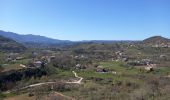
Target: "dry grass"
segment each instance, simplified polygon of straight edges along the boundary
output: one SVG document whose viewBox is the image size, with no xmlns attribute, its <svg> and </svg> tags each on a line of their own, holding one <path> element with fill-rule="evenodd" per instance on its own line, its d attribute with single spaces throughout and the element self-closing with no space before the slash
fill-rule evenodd
<svg viewBox="0 0 170 100">
<path fill-rule="evenodd" d="M 19 65 L 21 64 L 11 64 L 7 65 L 4 65 L 3 68 L 4 68 L 2 72 L 4 72 L 12 70 L 17 70 L 22 69 L 24 68 Z"/>
<path fill-rule="evenodd" d="M 18 95 L 13 97 L 9 97 L 3 100 L 36 100 L 35 96 L 29 97 L 28 94 L 21 94 L 23 95 Z"/>
</svg>

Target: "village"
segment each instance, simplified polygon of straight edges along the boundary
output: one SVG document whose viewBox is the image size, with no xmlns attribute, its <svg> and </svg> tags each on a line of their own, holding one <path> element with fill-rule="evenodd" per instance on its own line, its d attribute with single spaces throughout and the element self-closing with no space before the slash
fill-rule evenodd
<svg viewBox="0 0 170 100">
<path fill-rule="evenodd" d="M 21 57 L 19 53 L 13 53 L 7 54 L 5 59 L 4 59 L 6 63 L 10 63 L 10 65 L 14 64 L 15 66 L 17 63 L 17 67 L 20 68 L 39 68 L 44 67 L 48 64 L 49 64 L 54 60 L 56 59 L 56 54 L 54 53 L 47 55 L 47 53 L 46 52 L 46 56 L 39 56 L 39 54 L 33 51 L 30 57 L 31 58 L 27 58 L 22 56 Z M 150 59 L 133 60 L 129 59 L 129 58 L 125 53 L 120 51 L 115 51 L 117 52 L 114 52 L 111 58 L 107 59 L 108 61 L 117 62 L 123 62 L 127 63 L 127 65 L 133 66 L 137 68 L 142 68 L 148 71 L 153 71 L 156 67 L 157 65 Z M 93 59 L 95 58 L 90 58 L 87 56 L 82 54 L 80 55 L 68 55 L 73 59 L 79 60 L 86 59 Z M 84 65 L 80 63 L 77 63 L 74 65 L 76 70 L 84 69 L 89 66 L 84 66 Z M 99 65 L 100 66 L 96 66 L 96 72 L 107 72 L 107 70 L 105 69 L 101 69 L 103 68 Z M 164 58 L 167 56 L 165 55 L 160 55 L 160 58 Z M 5 66 L 9 64 L 3 64 Z M 95 59 L 97 59 L 96 57 Z M 7 71 L 9 71 L 8 69 Z M 14 68 L 15 70 L 15 67 Z"/>
<path fill-rule="evenodd" d="M 169 47 L 152 47 L 152 46 L 136 42 L 121 42 L 119 43 L 106 44 L 100 43 L 84 43 L 65 48 L 50 49 L 50 48 L 39 49 L 31 48 L 23 52 L 15 53 L 17 52 L 3 53 L 1 54 L 0 81 L 0 85 L 2 93 L 0 94 L 7 98 L 8 98 L 8 95 L 15 95 L 11 98 L 17 97 L 19 98 L 23 96 L 27 98 L 28 100 L 34 98 L 40 99 L 45 98 L 50 98 L 54 96 L 56 98 L 60 97 L 63 99 L 74 100 L 72 99 L 90 98 L 88 99 L 99 98 L 105 98 L 105 99 L 109 97 L 117 99 L 120 98 L 126 98 L 123 95 L 115 97 L 116 94 L 123 93 L 123 90 L 127 92 L 129 96 L 134 95 L 134 98 L 143 98 L 141 95 L 143 85 L 150 88 L 145 88 L 146 98 L 156 98 L 158 95 L 149 96 L 148 93 L 151 95 L 157 93 L 164 93 L 164 92 L 156 88 L 157 82 L 160 88 L 164 88 L 168 85 L 170 73 L 169 64 L 170 58 Z M 136 90 L 140 91 L 139 97 L 134 91 Z M 93 97 L 94 93 L 99 93 L 97 97 Z M 86 91 L 91 91 L 91 94 L 86 94 Z M 166 83 L 162 86 L 163 83 L 158 80 L 164 81 L 162 82 Z M 114 91 L 117 91 L 113 94 L 110 94 Z M 50 97 L 46 96 L 49 93 Z M 153 85 L 153 88 L 149 87 Z M 104 91 L 100 91 L 101 88 Z M 132 91 L 129 93 L 126 91 Z M 18 93 L 17 95 L 14 93 Z"/>
</svg>

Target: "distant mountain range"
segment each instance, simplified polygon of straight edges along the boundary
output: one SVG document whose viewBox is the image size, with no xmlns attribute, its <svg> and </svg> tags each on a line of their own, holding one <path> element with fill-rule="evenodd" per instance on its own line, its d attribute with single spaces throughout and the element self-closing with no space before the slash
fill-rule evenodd
<svg viewBox="0 0 170 100">
<path fill-rule="evenodd" d="M 5 37 L 10 38 L 18 42 L 23 43 L 33 44 L 31 43 L 39 44 L 43 44 L 41 43 L 46 44 L 54 44 L 52 45 L 57 44 L 66 44 L 81 43 L 90 43 L 88 42 L 97 43 L 106 43 L 121 42 L 132 42 L 127 40 L 125 40 L 121 41 L 123 40 L 117 41 L 119 40 L 91 40 L 77 41 L 75 42 L 67 40 L 61 40 L 49 38 L 44 36 L 36 35 L 28 34 L 30 35 L 22 35 L 15 33 L 11 32 L 7 32 L 0 30 L 0 35 L 4 36 Z"/>
<path fill-rule="evenodd" d="M 25 48 L 22 44 L 18 43 L 15 41 L 11 39 L 1 36 L 0 37 L 0 51 L 3 52 L 21 52 L 27 49 L 26 48 L 26 46 Z"/>
<path fill-rule="evenodd" d="M 22 35 L 15 33 L 11 32 L 7 32 L 0 30 L 0 35 L 4 37 L 12 39 L 18 42 L 23 44 L 24 46 L 29 47 L 58 47 L 56 46 L 61 47 L 75 44 L 84 43 L 113 43 L 113 42 L 115 43 L 120 42 L 118 43 L 123 42 L 129 43 L 134 42 L 132 43 L 141 42 L 139 41 L 128 41 L 122 40 L 118 41 L 110 40 L 95 40 L 83 41 L 79 41 L 75 42 L 67 40 L 61 40 L 49 38 L 44 36 L 36 35 L 28 34 L 30 35 Z M 160 36 L 154 36 L 149 38 L 148 38 L 142 41 L 142 43 L 143 43 L 150 46 L 158 46 L 156 45 L 161 46 L 159 45 L 164 46 L 170 46 L 170 39 L 165 38 Z"/>
<path fill-rule="evenodd" d="M 40 43 L 49 44 L 53 44 L 68 43 L 72 41 L 64 40 L 60 40 L 49 38 L 44 36 L 36 35 L 28 34 L 30 35 L 22 35 L 15 33 L 11 32 L 7 32 L 0 30 L 0 35 L 4 36 L 5 37 L 10 38 L 18 42 L 23 43 Z"/>
<path fill-rule="evenodd" d="M 27 35 L 23 35 L 11 32 L 8 32 L 0 30 L 0 35 L 5 37 L 8 38 L 12 39 L 18 42 L 18 43 L 22 43 L 25 47 L 31 48 L 29 47 L 34 48 L 43 48 L 47 47 L 45 48 L 52 47 L 62 47 L 72 45 L 74 42 L 67 40 L 61 40 L 49 38 L 44 36 L 36 35 L 29 34 Z"/>
</svg>

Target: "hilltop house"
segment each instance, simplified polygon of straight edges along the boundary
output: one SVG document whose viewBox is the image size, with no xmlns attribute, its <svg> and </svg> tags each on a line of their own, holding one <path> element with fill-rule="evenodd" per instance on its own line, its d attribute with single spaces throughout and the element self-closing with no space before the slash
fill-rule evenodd
<svg viewBox="0 0 170 100">
<path fill-rule="evenodd" d="M 120 51 L 115 52 L 112 56 L 112 61 L 124 61 L 124 62 L 128 61 L 128 56 L 124 53 Z"/>
<path fill-rule="evenodd" d="M 156 66 L 156 64 L 147 64 L 147 67 L 145 67 L 145 70 L 148 72 L 154 71 L 154 69 Z"/>
<path fill-rule="evenodd" d="M 42 55 L 41 60 L 46 62 L 49 63 L 51 62 L 51 60 L 55 59 L 55 56 L 43 56 Z"/>
<path fill-rule="evenodd" d="M 40 61 L 36 60 L 38 61 L 33 61 L 27 62 L 29 63 L 25 66 L 28 66 L 28 68 L 37 68 L 45 66 L 45 63 L 41 61 Z"/>
<path fill-rule="evenodd" d="M 44 64 L 40 61 L 35 61 L 34 63 L 35 67 L 38 67 L 36 68 L 41 67 L 42 67 L 42 64 Z"/>
</svg>

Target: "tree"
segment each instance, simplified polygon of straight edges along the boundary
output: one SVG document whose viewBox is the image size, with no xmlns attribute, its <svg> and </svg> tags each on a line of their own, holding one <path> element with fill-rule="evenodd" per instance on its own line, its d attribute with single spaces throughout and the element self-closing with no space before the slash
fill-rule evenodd
<svg viewBox="0 0 170 100">
<path fill-rule="evenodd" d="M 3 68 L 1 64 L 0 65 L 0 72 L 3 71 L 4 68 Z"/>
<path fill-rule="evenodd" d="M 71 56 L 67 55 L 58 55 L 60 56 L 55 56 L 57 57 L 53 60 L 52 61 L 53 66 L 59 68 L 67 70 L 68 69 L 75 67 L 76 63 L 76 62 Z"/>
</svg>

